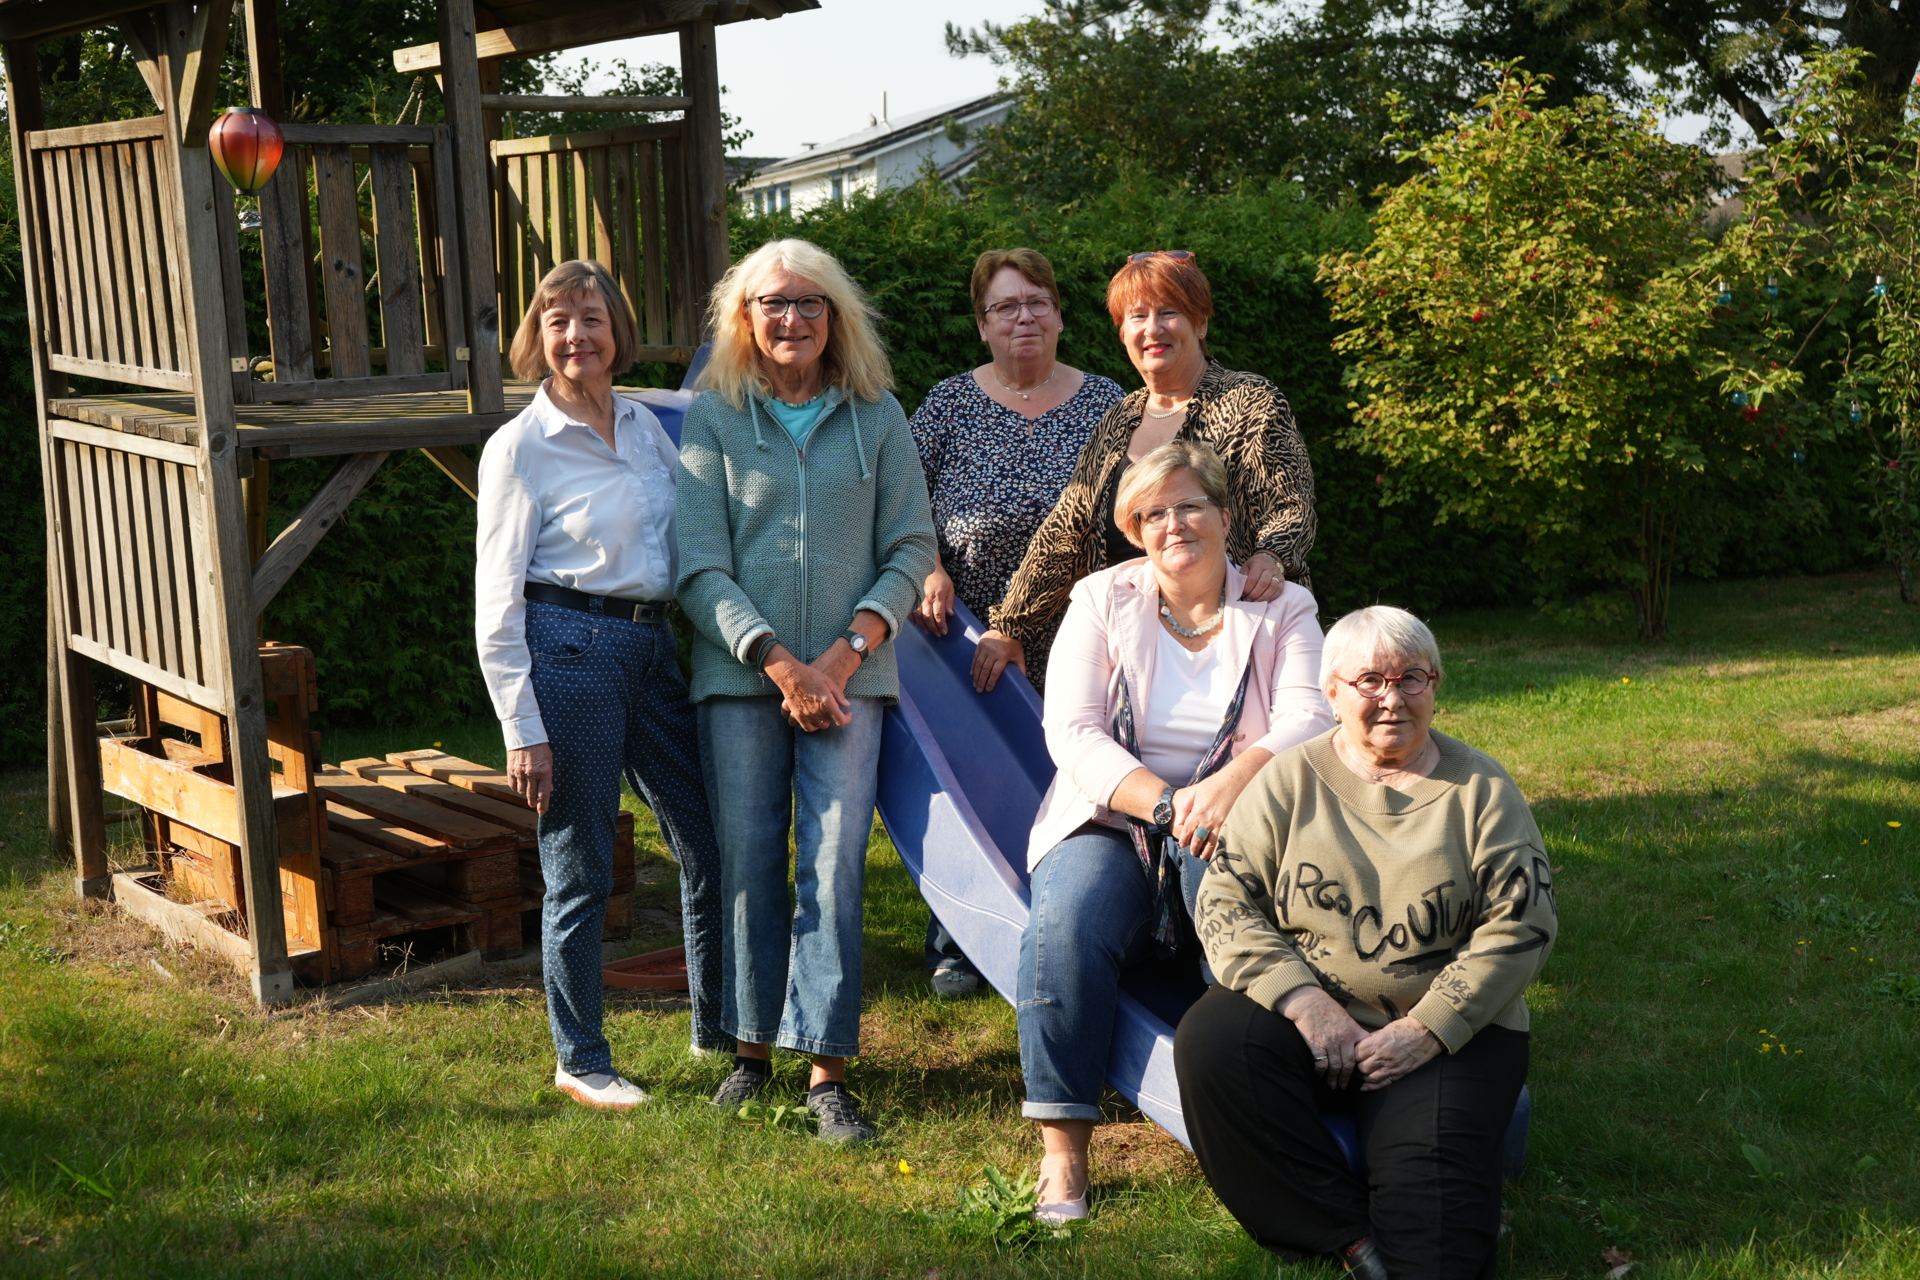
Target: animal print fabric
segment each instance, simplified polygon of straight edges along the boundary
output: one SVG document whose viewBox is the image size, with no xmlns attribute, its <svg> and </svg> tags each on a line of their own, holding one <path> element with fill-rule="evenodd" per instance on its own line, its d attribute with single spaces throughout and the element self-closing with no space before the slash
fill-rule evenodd
<svg viewBox="0 0 1920 1280">
<path fill-rule="evenodd" d="M 1311 462 L 1285 396 L 1258 374 L 1228 370 L 1216 362 L 1209 365 L 1190 400 L 1179 437 L 1208 443 L 1225 462 L 1233 521 L 1226 550 L 1237 565 L 1259 550 L 1273 556 L 1290 581 L 1312 589 L 1307 560 L 1317 530 Z M 1040 525 L 999 607 L 991 612 L 991 625 L 1024 645 L 1028 672 L 1035 685 L 1043 688 L 1047 655 L 1076 581 L 1109 566 L 1102 501 L 1118 472 L 1128 464 L 1127 445 L 1143 418 L 1148 392 L 1141 387 L 1107 412 L 1082 452 L 1058 504 Z"/>
</svg>

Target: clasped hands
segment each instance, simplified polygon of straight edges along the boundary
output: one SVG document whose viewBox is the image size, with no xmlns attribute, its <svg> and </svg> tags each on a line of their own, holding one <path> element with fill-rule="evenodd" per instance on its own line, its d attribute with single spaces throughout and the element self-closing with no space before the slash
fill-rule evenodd
<svg viewBox="0 0 1920 1280">
<path fill-rule="evenodd" d="M 842 637 L 811 663 L 802 663 L 782 645 L 777 645 L 762 669 L 783 693 L 781 713 L 788 723 L 808 733 L 851 723 L 851 703 L 845 691 L 847 680 L 860 667 L 861 659 Z"/>
<path fill-rule="evenodd" d="M 1345 1089 L 1355 1069 L 1362 1076 L 1361 1092 L 1383 1089 L 1440 1054 L 1443 1046 L 1423 1023 L 1405 1016 L 1370 1034 L 1319 986 L 1302 985 L 1283 998 L 1276 1010 L 1294 1023 L 1313 1053 L 1316 1069 L 1332 1089 Z"/>
</svg>

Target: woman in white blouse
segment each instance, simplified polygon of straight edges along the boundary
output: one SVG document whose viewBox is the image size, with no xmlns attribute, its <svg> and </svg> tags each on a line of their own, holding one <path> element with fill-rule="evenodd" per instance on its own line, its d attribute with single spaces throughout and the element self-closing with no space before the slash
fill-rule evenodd
<svg viewBox="0 0 1920 1280">
<path fill-rule="evenodd" d="M 1334 721 L 1318 680 L 1322 640 L 1312 594 L 1290 582 L 1271 600 L 1243 599 L 1244 575 L 1226 556 L 1228 479 L 1220 457 L 1204 443 L 1178 438 L 1133 463 L 1118 485 L 1114 521 L 1145 554 L 1078 581 L 1050 654 L 1043 723 L 1057 771 L 1030 835 L 1031 906 L 1017 978 L 1017 1015 L 1027 1096 L 1022 1114 L 1041 1123 L 1044 1148 L 1037 1215 L 1051 1222 L 1086 1216 L 1087 1152 L 1108 1060 L 1122 968 L 1177 945 L 1201 870 L 1218 847 L 1218 833 L 1243 788 L 1275 754 L 1328 730 Z"/>
<path fill-rule="evenodd" d="M 622 773 L 653 812 L 680 866 L 695 1051 L 732 1045 L 719 1026 L 720 869 L 700 763 L 696 721 L 666 613 L 677 571 L 676 449 L 650 410 L 615 393 L 612 378 L 631 366 L 638 343 L 632 313 L 611 274 L 595 261 L 569 261 L 541 280 L 512 346 L 511 363 L 519 378 L 545 378 L 527 409 L 491 437 L 481 460 L 475 630 L 482 670 L 503 728 L 511 785 L 539 811 L 539 849 L 546 890 L 542 916 L 543 975 L 558 1061 L 555 1086 L 586 1105 L 624 1111 L 646 1100 L 646 1093 L 615 1071 L 602 1026 L 602 940 Z"/>
</svg>

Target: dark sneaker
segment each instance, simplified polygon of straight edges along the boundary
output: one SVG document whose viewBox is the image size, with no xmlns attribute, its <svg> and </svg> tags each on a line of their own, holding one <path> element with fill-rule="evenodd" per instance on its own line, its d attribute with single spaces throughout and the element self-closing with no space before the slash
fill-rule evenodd
<svg viewBox="0 0 1920 1280">
<path fill-rule="evenodd" d="M 737 1065 L 735 1069 L 721 1084 L 712 1099 L 712 1105 L 733 1110 L 762 1093 L 772 1079 L 771 1071 L 754 1071 L 744 1066 Z"/>
<path fill-rule="evenodd" d="M 852 1099 L 844 1085 L 830 1084 L 810 1090 L 806 1106 L 818 1121 L 817 1137 L 822 1141 L 845 1145 L 857 1145 L 872 1141 L 876 1136 L 875 1131 L 860 1118 Z"/>
<path fill-rule="evenodd" d="M 955 966 L 943 966 L 932 973 L 930 984 L 935 994 L 942 998 L 956 998 L 971 995 L 979 989 L 981 981 L 979 975 L 973 971 Z"/>
</svg>

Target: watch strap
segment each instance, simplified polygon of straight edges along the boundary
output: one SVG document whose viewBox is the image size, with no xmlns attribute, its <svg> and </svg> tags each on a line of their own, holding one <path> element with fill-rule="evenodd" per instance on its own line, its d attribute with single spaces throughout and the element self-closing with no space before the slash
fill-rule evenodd
<svg viewBox="0 0 1920 1280">
<path fill-rule="evenodd" d="M 849 645 L 863 664 L 871 654 L 872 648 L 863 635 L 855 630 L 850 628 L 842 633 L 842 638 L 848 641 Z"/>
</svg>

